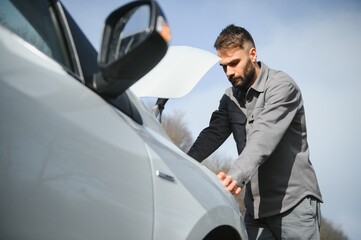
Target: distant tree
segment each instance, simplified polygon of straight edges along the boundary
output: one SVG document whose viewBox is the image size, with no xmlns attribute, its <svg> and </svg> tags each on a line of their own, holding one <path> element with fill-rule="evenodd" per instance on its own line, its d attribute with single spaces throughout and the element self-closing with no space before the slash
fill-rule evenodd
<svg viewBox="0 0 361 240">
<path fill-rule="evenodd" d="M 320 232 L 321 236 L 321 240 L 348 240 L 348 238 L 342 230 L 341 227 L 336 226 L 334 223 L 327 219 L 323 218 L 322 217 L 321 223 L 321 227 Z"/>
<path fill-rule="evenodd" d="M 231 163 L 233 159 L 229 156 L 224 156 L 217 152 L 216 152 L 202 162 L 202 164 L 206 166 L 208 168 L 215 173 L 218 173 L 222 171 L 224 172 L 228 172 L 231 166 Z"/>
<path fill-rule="evenodd" d="M 192 134 L 191 133 L 187 126 L 186 122 L 184 120 L 184 114 L 179 111 L 174 113 L 174 115 L 163 115 L 161 121 L 162 126 L 164 127 L 168 135 L 176 146 L 177 146 L 184 152 L 188 152 L 193 142 Z"/>
</svg>

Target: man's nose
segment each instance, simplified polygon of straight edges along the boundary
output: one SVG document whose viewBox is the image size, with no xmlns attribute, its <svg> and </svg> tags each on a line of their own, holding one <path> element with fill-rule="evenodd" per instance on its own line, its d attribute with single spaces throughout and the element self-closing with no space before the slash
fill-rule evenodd
<svg viewBox="0 0 361 240">
<path fill-rule="evenodd" d="M 232 68 L 228 66 L 226 68 L 226 75 L 228 78 L 232 78 L 234 76 L 234 72 L 233 68 Z"/>
</svg>

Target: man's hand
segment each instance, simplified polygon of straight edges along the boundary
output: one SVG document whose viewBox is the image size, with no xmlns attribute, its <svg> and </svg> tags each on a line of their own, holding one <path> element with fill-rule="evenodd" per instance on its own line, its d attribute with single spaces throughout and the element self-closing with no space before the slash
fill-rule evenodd
<svg viewBox="0 0 361 240">
<path fill-rule="evenodd" d="M 240 194 L 241 190 L 241 188 L 237 186 L 237 181 L 232 179 L 232 176 L 228 175 L 227 175 L 223 172 L 219 172 L 217 175 L 218 177 L 226 188 L 234 195 L 236 195 Z"/>
</svg>

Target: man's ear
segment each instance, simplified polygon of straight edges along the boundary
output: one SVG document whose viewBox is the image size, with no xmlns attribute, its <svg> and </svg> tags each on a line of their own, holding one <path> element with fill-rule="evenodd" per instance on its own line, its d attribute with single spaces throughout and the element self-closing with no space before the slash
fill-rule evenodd
<svg viewBox="0 0 361 240">
<path fill-rule="evenodd" d="M 257 62 L 257 53 L 256 48 L 252 47 L 249 51 L 249 55 L 252 62 L 255 63 Z"/>
</svg>

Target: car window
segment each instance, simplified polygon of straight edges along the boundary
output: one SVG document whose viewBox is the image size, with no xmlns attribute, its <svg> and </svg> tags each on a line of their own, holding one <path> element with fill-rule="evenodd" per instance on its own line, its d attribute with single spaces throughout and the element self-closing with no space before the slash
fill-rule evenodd
<svg viewBox="0 0 361 240">
<path fill-rule="evenodd" d="M 74 71 L 69 57 L 64 39 L 62 36 L 55 12 L 48 1 L 42 0 L 34 0 L 30 1 L 26 0 L 1 0 L 0 15 L 0 24 L 11 30 L 13 32 L 45 54 L 69 69 Z"/>
</svg>

